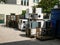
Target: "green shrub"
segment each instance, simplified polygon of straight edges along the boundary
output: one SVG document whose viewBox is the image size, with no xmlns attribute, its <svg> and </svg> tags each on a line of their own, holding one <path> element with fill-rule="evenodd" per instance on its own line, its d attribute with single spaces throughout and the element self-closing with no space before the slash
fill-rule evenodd
<svg viewBox="0 0 60 45">
<path fill-rule="evenodd" d="M 25 15 L 26 11 L 27 10 L 22 10 L 22 15 Z"/>
</svg>

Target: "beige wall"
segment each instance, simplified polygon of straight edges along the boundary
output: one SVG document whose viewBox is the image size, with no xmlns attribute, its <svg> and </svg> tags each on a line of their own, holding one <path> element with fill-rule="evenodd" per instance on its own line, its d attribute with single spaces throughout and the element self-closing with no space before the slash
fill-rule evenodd
<svg viewBox="0 0 60 45">
<path fill-rule="evenodd" d="M 29 0 L 29 6 L 33 6 L 38 4 L 39 3 L 34 3 L 33 0 Z M 38 0 L 40 1 L 42 0 Z"/>
<path fill-rule="evenodd" d="M 21 14 L 21 10 L 22 10 L 20 6 L 21 5 L 17 5 L 5 4 L 0 4 L 0 14 L 10 15 L 8 14 L 12 13 Z"/>
<path fill-rule="evenodd" d="M 21 0 L 17 0 L 17 4 L 20 5 L 21 9 L 24 10 L 25 10 L 32 7 L 32 6 L 37 5 L 37 3 L 33 3 L 33 0 L 29 0 L 29 6 L 25 6 L 21 5 Z M 38 0 L 40 1 L 42 0 Z"/>
<path fill-rule="evenodd" d="M 5 23 L 3 24 L 6 24 L 6 15 L 10 15 L 10 13 L 15 13 L 17 15 L 21 14 L 23 9 L 24 10 L 25 10 L 29 7 L 27 6 L 16 5 L 6 4 L 0 4 L 0 14 L 4 14 L 4 21 Z"/>
<path fill-rule="evenodd" d="M 29 8 L 29 6 L 24 6 L 20 5 L 21 9 L 21 10 L 25 10 Z"/>
<path fill-rule="evenodd" d="M 21 0 L 16 0 L 16 3 L 20 5 L 21 5 Z"/>
<path fill-rule="evenodd" d="M 34 3 L 33 0 L 29 0 L 29 6 L 33 6 L 38 4 L 36 3 Z M 21 5 L 21 0 L 16 0 L 17 4 Z M 42 0 L 38 0 L 40 1 Z"/>
<path fill-rule="evenodd" d="M 33 0 L 29 0 L 29 6 L 22 6 L 21 4 L 21 0 L 16 0 L 16 4 L 0 4 L 0 14 L 4 14 L 5 15 L 4 19 L 5 18 L 4 22 L 5 20 L 5 24 L 6 22 L 6 15 L 10 15 L 10 13 L 15 13 L 17 15 L 22 13 L 22 9 L 23 10 L 29 9 L 28 8 L 33 6 L 37 4 L 32 2 L 34 1 Z"/>
<path fill-rule="evenodd" d="M 22 10 L 20 6 L 21 5 L 12 5 L 8 4 L 10 5 L 6 4 L 0 4 L 0 14 L 4 14 L 4 19 L 5 17 L 4 21 L 6 24 L 6 15 L 10 15 L 10 13 L 15 13 L 17 15 L 23 13 L 21 12 Z"/>
</svg>

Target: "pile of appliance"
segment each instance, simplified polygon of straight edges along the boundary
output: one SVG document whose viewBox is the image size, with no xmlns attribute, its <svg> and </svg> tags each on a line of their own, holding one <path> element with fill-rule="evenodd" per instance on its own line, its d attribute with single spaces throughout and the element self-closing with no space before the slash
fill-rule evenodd
<svg viewBox="0 0 60 45">
<path fill-rule="evenodd" d="M 26 13 L 26 17 L 28 21 L 28 23 L 26 31 L 26 36 L 33 37 L 36 35 L 36 27 L 40 26 L 39 27 L 39 28 L 42 27 L 43 23 L 43 22 L 44 21 L 39 19 L 43 19 L 43 15 L 41 11 L 42 11 L 42 8 L 36 8 L 36 12 L 35 10 L 36 13 L 33 13 L 33 9 L 32 8 L 28 8 L 30 9 L 27 9 Z M 41 25 L 41 23 L 42 23 L 42 24 Z"/>
<path fill-rule="evenodd" d="M 60 13 L 60 9 L 52 9 L 51 14 L 51 16 L 49 16 L 49 19 L 44 19 L 44 14 L 42 12 L 42 8 L 36 8 L 35 14 L 34 12 L 33 14 L 33 10 L 34 9 L 30 8 L 26 10 L 25 19 L 19 19 L 18 28 L 21 30 L 25 30 L 26 32 L 26 36 L 31 37 L 35 37 L 37 39 L 41 40 L 54 39 L 56 37 L 60 37 L 60 33 L 59 30 L 60 32 L 59 27 L 60 18 L 59 17 Z M 55 11 L 56 10 L 58 11 Z M 57 16 L 57 14 L 58 14 L 58 15 Z M 57 25 L 59 26 L 56 26 Z"/>
<path fill-rule="evenodd" d="M 55 34 L 52 32 L 54 32 L 51 27 L 51 23 L 50 19 L 45 19 L 43 18 L 44 16 L 42 12 L 42 8 L 36 8 L 36 12 L 34 14 L 31 7 L 31 9 L 29 10 L 27 10 L 26 15 L 26 17 L 28 21 L 26 29 L 26 36 L 31 37 L 36 37 L 38 39 L 42 40 L 53 39 L 55 37 L 53 35 Z"/>
</svg>

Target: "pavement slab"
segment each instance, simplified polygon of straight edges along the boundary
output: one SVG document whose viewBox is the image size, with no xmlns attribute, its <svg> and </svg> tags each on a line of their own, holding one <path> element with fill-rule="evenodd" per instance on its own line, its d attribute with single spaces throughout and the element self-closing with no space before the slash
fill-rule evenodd
<svg viewBox="0 0 60 45">
<path fill-rule="evenodd" d="M 25 36 L 25 32 L 20 31 L 16 29 L 3 26 L 0 26 L 0 45 L 60 45 L 60 40 L 54 39 L 56 40 L 53 40 L 41 41 L 34 38 L 29 38 Z"/>
</svg>

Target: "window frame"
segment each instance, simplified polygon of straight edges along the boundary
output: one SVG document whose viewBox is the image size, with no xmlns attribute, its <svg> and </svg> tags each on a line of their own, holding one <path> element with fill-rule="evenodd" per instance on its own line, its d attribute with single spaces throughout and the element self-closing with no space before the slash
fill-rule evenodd
<svg viewBox="0 0 60 45">
<path fill-rule="evenodd" d="M 29 6 L 29 0 L 21 0 L 21 5 L 25 6 Z"/>
</svg>

